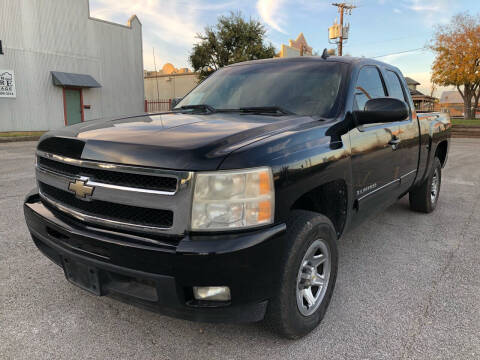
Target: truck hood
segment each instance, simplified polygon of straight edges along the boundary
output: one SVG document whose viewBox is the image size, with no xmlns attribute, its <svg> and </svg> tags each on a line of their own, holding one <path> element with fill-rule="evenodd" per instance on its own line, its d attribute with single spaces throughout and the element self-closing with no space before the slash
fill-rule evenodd
<svg viewBox="0 0 480 360">
<path fill-rule="evenodd" d="M 312 121 L 312 117 L 294 116 L 268 116 L 248 114 L 230 113 L 198 114 L 169 113 L 165 114 L 149 115 L 112 120 L 98 120 L 86 122 L 48 133 L 40 140 L 39 149 L 81 159 L 132 165 L 181 170 L 213 170 L 218 168 L 224 158 L 230 153 L 244 146 L 278 133 Z"/>
</svg>

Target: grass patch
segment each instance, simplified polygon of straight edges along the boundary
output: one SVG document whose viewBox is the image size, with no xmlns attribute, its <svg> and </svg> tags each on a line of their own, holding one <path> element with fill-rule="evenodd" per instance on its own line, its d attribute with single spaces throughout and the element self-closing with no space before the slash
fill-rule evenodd
<svg viewBox="0 0 480 360">
<path fill-rule="evenodd" d="M 13 131 L 11 132 L 0 132 L 0 137 L 17 137 L 36 136 L 40 136 L 44 134 L 46 132 L 44 131 Z"/>
<path fill-rule="evenodd" d="M 480 126 L 480 119 L 471 119 L 467 120 L 463 119 L 451 119 L 452 126 L 453 125 L 457 125 L 476 126 Z"/>
</svg>

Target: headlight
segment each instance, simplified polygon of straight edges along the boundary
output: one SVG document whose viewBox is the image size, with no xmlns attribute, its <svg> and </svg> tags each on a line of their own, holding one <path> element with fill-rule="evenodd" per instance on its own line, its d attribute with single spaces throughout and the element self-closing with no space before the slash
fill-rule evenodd
<svg viewBox="0 0 480 360">
<path fill-rule="evenodd" d="M 222 171 L 207 173 L 197 173 L 196 177 L 192 209 L 191 230 L 218 230 L 253 227 L 272 223 L 274 215 L 274 190 L 272 173 L 270 168 L 257 168 L 245 170 Z"/>
</svg>

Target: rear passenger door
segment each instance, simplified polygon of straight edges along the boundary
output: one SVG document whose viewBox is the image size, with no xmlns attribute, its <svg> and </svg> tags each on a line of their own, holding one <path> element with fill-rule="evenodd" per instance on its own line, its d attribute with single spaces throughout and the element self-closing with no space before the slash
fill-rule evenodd
<svg viewBox="0 0 480 360">
<path fill-rule="evenodd" d="M 388 94 L 389 97 L 393 97 L 405 101 L 410 110 L 409 115 L 405 120 L 397 123 L 398 127 L 397 133 L 395 134 L 398 142 L 396 146 L 395 159 L 394 159 L 398 173 L 399 180 L 399 195 L 405 192 L 410 188 L 414 181 L 418 166 L 419 153 L 420 147 L 419 130 L 417 120 L 413 119 L 411 105 L 407 94 L 407 90 L 400 79 L 400 75 L 392 69 L 386 68 L 384 71 Z"/>
<path fill-rule="evenodd" d="M 396 200 L 394 193 L 398 188 L 398 177 L 395 166 L 395 149 L 390 143 L 398 131 L 396 124 L 388 123 L 375 123 L 357 126 L 349 132 L 351 145 L 351 160 L 355 205 L 358 215 L 354 217 L 353 222 L 389 205 Z M 360 69 L 355 87 L 354 111 L 363 111 L 366 102 L 370 99 L 388 96 L 379 68 L 375 66 L 365 66 Z"/>
</svg>

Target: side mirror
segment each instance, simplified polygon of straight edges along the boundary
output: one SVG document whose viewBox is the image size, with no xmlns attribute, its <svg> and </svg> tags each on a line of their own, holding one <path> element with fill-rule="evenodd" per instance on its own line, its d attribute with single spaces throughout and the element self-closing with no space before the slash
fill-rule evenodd
<svg viewBox="0 0 480 360">
<path fill-rule="evenodd" d="M 359 125 L 375 123 L 387 123 L 405 120 L 409 115 L 409 110 L 407 105 L 404 101 L 394 98 L 385 97 L 381 98 L 369 99 L 366 103 L 363 111 L 356 111 L 354 112 L 356 120 Z"/>
<path fill-rule="evenodd" d="M 177 97 L 178 98 L 173 98 L 171 101 L 171 109 L 174 109 L 175 107 L 183 98 Z"/>
</svg>

